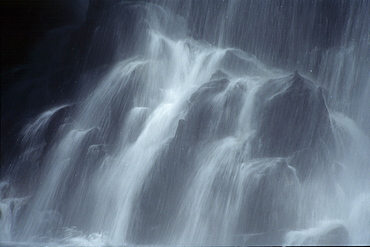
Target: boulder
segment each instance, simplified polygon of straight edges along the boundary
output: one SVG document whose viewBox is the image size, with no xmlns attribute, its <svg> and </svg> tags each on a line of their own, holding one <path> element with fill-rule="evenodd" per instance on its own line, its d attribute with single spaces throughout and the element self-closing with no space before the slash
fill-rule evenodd
<svg viewBox="0 0 370 247">
<path fill-rule="evenodd" d="M 294 74 L 280 79 L 275 79 L 268 82 L 259 90 L 256 101 L 256 118 L 258 121 L 255 127 L 257 129 L 255 137 L 252 144 L 252 155 L 255 157 L 293 157 L 294 161 L 290 164 L 296 167 L 300 176 L 305 177 L 313 170 L 310 164 L 318 164 L 322 161 L 326 162 L 334 145 L 334 139 L 331 127 L 328 110 L 323 96 L 323 92 L 321 88 L 315 86 L 312 82 L 295 72 Z"/>
<path fill-rule="evenodd" d="M 346 246 L 350 243 L 349 240 L 349 233 L 345 226 L 341 222 L 337 221 L 325 221 L 327 222 L 322 222 L 315 227 L 301 230 L 288 232 L 285 236 L 285 241 L 284 245 L 291 245 L 300 246 L 304 245 L 335 246 Z"/>
<path fill-rule="evenodd" d="M 329 246 L 345 246 L 349 244 L 349 235 L 348 231 L 343 225 L 339 225 L 320 236 L 318 240 L 318 245 Z"/>
<path fill-rule="evenodd" d="M 244 178 L 245 195 L 242 206 L 243 210 L 240 214 L 239 219 L 239 223 L 237 228 L 240 234 L 257 234 L 274 233 L 278 231 L 285 231 L 296 227 L 299 199 L 299 182 L 294 168 L 290 167 L 286 159 L 278 158 L 270 158 L 253 161 L 251 167 L 246 170 L 248 175 Z"/>
</svg>

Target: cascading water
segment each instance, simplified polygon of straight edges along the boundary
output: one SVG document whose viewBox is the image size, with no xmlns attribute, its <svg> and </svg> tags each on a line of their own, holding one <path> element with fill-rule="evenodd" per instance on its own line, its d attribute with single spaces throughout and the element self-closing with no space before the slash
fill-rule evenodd
<svg viewBox="0 0 370 247">
<path fill-rule="evenodd" d="M 23 126 L 18 138 L 19 149 L 9 158 L 2 160 L 3 170 L 0 185 L 0 244 L 111 245 L 153 244 L 188 245 L 317 245 L 369 244 L 370 220 L 370 131 L 369 22 L 370 4 L 366 1 L 341 2 L 317 1 L 304 3 L 297 1 L 158 1 L 151 2 L 96 1 L 89 4 L 85 25 L 55 30 L 50 34 L 64 32 L 70 36 L 72 47 L 74 35 L 93 30 L 80 50 L 85 62 L 74 61 L 68 71 L 77 72 L 80 84 L 74 97 L 37 114 Z M 49 67 L 42 77 L 50 79 L 54 69 Z M 64 41 L 58 49 L 67 50 Z M 103 56 L 105 48 L 110 58 Z"/>
</svg>

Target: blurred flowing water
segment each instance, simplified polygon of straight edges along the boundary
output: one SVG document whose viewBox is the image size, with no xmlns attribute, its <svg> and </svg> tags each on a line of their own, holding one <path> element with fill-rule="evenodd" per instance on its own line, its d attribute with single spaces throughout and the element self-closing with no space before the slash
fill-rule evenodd
<svg viewBox="0 0 370 247">
<path fill-rule="evenodd" d="M 46 39 L 60 34 L 83 33 L 84 28 L 92 28 L 92 35 L 82 43 L 86 60 L 81 63 L 73 59 L 72 71 L 81 70 L 74 98 L 41 111 L 25 124 L 19 134 L 20 151 L 4 164 L 6 168 L 0 184 L 0 244 L 95 245 L 284 245 L 331 245 L 370 244 L 370 76 L 370 1 L 155 1 L 151 2 L 91 1 L 88 8 L 85 25 L 53 30 Z M 55 48 L 57 57 L 67 49 L 64 44 Z M 51 65 L 43 75 L 54 72 Z"/>
</svg>

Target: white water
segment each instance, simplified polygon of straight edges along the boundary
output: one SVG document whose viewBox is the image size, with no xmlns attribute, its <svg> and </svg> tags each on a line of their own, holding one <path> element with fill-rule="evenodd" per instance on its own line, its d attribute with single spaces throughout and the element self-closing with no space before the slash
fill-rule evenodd
<svg viewBox="0 0 370 247">
<path fill-rule="evenodd" d="M 370 220 L 369 206 L 370 186 L 370 139 L 355 121 L 341 113 L 330 111 L 330 119 L 335 138 L 337 153 L 330 158 L 330 164 L 322 164 L 345 172 L 332 173 L 333 183 L 327 188 L 326 179 L 314 178 L 301 181 L 295 168 L 288 164 L 289 157 L 253 157 L 251 143 L 256 134 L 259 119 L 255 118 L 254 112 L 258 107 L 256 98 L 260 89 L 269 83 L 270 79 L 283 78 L 292 73 L 266 66 L 254 56 L 235 48 L 219 47 L 188 37 L 184 19 L 161 8 L 151 10 L 147 8 L 148 28 L 140 54 L 116 63 L 94 89 L 83 95 L 72 113 L 73 121 L 61 127 L 41 158 L 40 179 L 25 197 L 17 197 L 15 193 L 2 193 L 10 186 L 8 182 L 1 182 L 1 200 L 0 243 L 17 243 L 61 245 L 121 245 L 144 244 L 209 245 L 259 244 L 264 237 L 268 243 L 295 245 L 333 244 L 325 236 L 334 229 L 345 229 L 349 236 L 349 244 L 369 244 Z M 209 116 L 211 123 L 197 136 L 202 139 L 187 150 L 193 152 L 186 158 L 193 160 L 191 166 L 180 158 L 176 166 L 183 167 L 184 177 L 163 178 L 163 183 L 174 181 L 166 186 L 177 186 L 176 179 L 182 182 L 179 199 L 160 200 L 171 196 L 172 187 L 165 191 L 152 191 L 156 195 L 161 196 L 158 203 L 168 203 L 171 217 L 155 226 L 149 225 L 148 229 L 136 222 L 150 214 L 167 215 L 152 209 L 140 214 L 146 199 L 141 197 L 151 188 L 150 181 L 158 179 L 155 175 L 163 169 L 159 160 L 176 138 L 179 122 L 193 109 L 191 97 L 205 83 L 210 82 L 212 76 L 219 70 L 227 74 L 230 82 L 223 91 L 216 92 L 213 98 L 203 98 L 209 108 L 199 116 Z M 40 136 L 46 127 L 49 120 L 64 105 L 45 112 L 24 128 L 26 152 L 46 145 Z M 338 67 L 338 74 L 330 76 L 330 80 L 337 80 L 341 71 L 351 79 L 353 68 Z M 161 30 L 161 21 L 177 30 Z M 173 152 L 182 152 L 184 147 L 175 145 Z M 147 234 L 140 243 L 141 226 Z M 328 94 L 333 94 L 340 89 L 331 86 Z M 235 95 L 241 98 L 235 103 L 229 99 Z M 321 78 L 328 78 L 329 68 Z M 22 215 L 18 215 L 19 208 L 23 208 Z"/>
</svg>

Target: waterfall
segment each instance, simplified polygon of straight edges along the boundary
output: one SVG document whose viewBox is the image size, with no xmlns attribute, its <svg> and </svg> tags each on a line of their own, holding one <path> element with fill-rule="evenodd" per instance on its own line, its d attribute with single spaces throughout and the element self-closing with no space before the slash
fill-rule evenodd
<svg viewBox="0 0 370 247">
<path fill-rule="evenodd" d="M 2 165 L 0 181 L 0 244 L 99 245 L 326 245 L 370 244 L 370 217 L 370 107 L 370 59 L 370 2 L 310 1 L 141 1 L 97 1 L 81 1 L 73 6 L 80 15 L 79 22 L 51 30 L 33 53 L 24 74 L 5 95 L 2 117 L 2 132 L 10 133 L 2 141 Z M 17 100 L 13 112 L 9 107 Z M 81 6 L 88 6 L 86 11 L 80 10 Z M 34 93 L 29 93 L 29 88 L 36 88 Z"/>
</svg>

